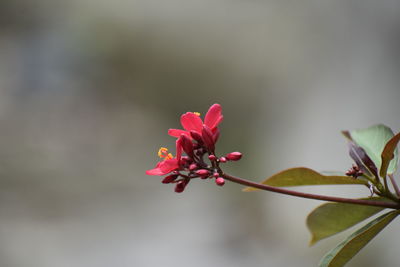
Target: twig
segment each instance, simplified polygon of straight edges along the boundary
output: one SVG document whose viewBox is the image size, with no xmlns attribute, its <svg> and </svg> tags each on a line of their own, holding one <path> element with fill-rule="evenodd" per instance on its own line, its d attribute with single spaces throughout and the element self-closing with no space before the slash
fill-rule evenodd
<svg viewBox="0 0 400 267">
<path fill-rule="evenodd" d="M 336 202 L 353 204 L 371 206 L 375 206 L 388 208 L 395 209 L 400 209 L 400 203 L 390 202 L 374 201 L 358 199 L 345 198 L 329 196 L 319 195 L 289 190 L 283 188 L 277 187 L 261 184 L 240 178 L 236 177 L 223 173 L 221 176 L 227 180 L 240 184 L 264 190 L 298 197 L 318 200 Z"/>
</svg>

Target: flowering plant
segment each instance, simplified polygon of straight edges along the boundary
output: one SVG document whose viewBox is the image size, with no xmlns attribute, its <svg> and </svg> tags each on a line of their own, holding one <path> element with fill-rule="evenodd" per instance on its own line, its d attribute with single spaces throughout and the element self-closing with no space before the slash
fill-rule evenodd
<svg viewBox="0 0 400 267">
<path fill-rule="evenodd" d="M 231 161 L 239 161 L 243 155 L 239 152 L 232 152 L 222 156 L 217 156 L 215 147 L 220 134 L 218 127 L 223 119 L 222 110 L 220 104 L 213 104 L 205 115 L 204 121 L 200 118 L 200 114 L 195 112 L 187 112 L 181 116 L 181 122 L 183 129 L 169 129 L 168 134 L 176 138 L 176 154 L 175 158 L 166 148 L 160 148 L 158 154 L 162 160 L 158 162 L 155 168 L 148 170 L 145 174 L 162 176 L 167 175 L 161 182 L 167 184 L 175 184 L 175 192 L 182 193 L 191 180 L 196 178 L 205 179 L 215 179 L 216 185 L 223 186 L 226 180 L 247 186 L 242 190 L 246 192 L 262 190 L 299 197 L 331 202 L 322 205 L 313 210 L 307 217 L 307 225 L 312 235 L 311 245 L 323 239 L 341 232 L 357 224 L 386 209 L 392 210 L 377 217 L 353 233 L 324 256 L 320 262 L 319 266 L 328 267 L 344 266 L 356 254 L 400 213 L 400 191 L 393 175 L 397 168 L 398 160 L 397 144 L 400 140 L 400 133 L 394 135 L 389 127 L 382 125 L 377 125 L 364 129 L 342 132 L 348 141 L 349 153 L 354 162 L 353 166 L 343 175 L 324 175 L 304 167 L 291 168 L 280 172 L 259 183 L 247 180 L 227 174 L 222 169 L 222 164 Z M 350 184 L 363 186 L 369 189 L 367 198 L 355 199 L 313 194 L 289 190 L 283 187 L 314 185 L 340 185 Z"/>
</svg>

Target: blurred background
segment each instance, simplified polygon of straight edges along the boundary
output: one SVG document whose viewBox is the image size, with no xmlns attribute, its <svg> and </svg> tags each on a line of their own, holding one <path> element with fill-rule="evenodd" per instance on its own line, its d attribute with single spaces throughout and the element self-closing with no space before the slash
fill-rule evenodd
<svg viewBox="0 0 400 267">
<path fill-rule="evenodd" d="M 223 187 L 216 187 L 213 181 L 193 181 L 182 194 L 173 193 L 173 186 L 160 184 L 161 177 L 146 176 L 144 171 L 156 165 L 158 147 L 174 148 L 174 139 L 166 135 L 167 128 L 180 128 L 179 116 L 186 111 L 198 111 L 204 115 L 211 103 L 221 103 L 225 115 L 218 150 L 221 154 L 240 150 L 245 156 L 240 162 L 227 164 L 224 171 L 257 181 L 288 167 L 307 166 L 319 171 L 344 171 L 352 165 L 341 130 L 367 127 L 382 122 L 399 132 L 400 96 L 400 1 L 337 1 L 177 0 L 165 1 L 143 0 L 29 0 L 2 0 L 0 4 L 0 267 L 76 267 L 231 266 L 316 266 L 323 254 L 346 236 L 342 235 L 308 248 L 310 236 L 305 225 L 306 214 L 322 202 L 293 198 L 264 192 L 242 193 L 239 185 L 228 183 Z M 397 246 L 399 223 L 394 222 L 351 262 L 350 266 L 396 266 L 400 263 Z M 339 187 L 332 189 L 318 187 L 302 189 L 310 192 L 353 197 L 369 195 L 366 189 Z"/>
</svg>

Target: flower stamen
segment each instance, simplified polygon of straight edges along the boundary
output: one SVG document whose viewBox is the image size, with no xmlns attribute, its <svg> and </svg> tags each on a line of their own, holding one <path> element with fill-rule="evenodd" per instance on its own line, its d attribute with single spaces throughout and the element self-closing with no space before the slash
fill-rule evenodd
<svg viewBox="0 0 400 267">
<path fill-rule="evenodd" d="M 172 159 L 173 157 L 174 156 L 170 153 L 168 153 L 168 149 L 164 147 L 161 147 L 158 152 L 158 155 L 159 157 L 164 159 L 165 160 Z"/>
<path fill-rule="evenodd" d="M 197 115 L 195 116 L 199 116 L 202 115 L 198 112 L 193 112 L 193 114 Z"/>
</svg>

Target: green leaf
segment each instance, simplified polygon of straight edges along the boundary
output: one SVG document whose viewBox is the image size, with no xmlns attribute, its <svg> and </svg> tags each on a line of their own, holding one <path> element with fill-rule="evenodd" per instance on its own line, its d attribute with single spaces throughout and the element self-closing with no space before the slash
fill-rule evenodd
<svg viewBox="0 0 400 267">
<path fill-rule="evenodd" d="M 308 216 L 306 222 L 308 228 L 312 235 L 310 245 L 314 244 L 320 240 L 326 238 L 343 231 L 379 212 L 385 208 L 381 207 L 367 206 L 344 203 L 326 203 L 314 209 Z M 376 198 L 362 198 L 364 199 L 378 201 L 386 199 L 378 197 Z"/>
<path fill-rule="evenodd" d="M 371 240 L 399 214 L 399 211 L 391 211 L 391 212 L 384 214 L 370 222 L 352 234 L 323 257 L 319 264 L 320 267 L 339 267 L 343 266 L 350 260 Z"/>
<path fill-rule="evenodd" d="M 380 170 L 380 175 L 381 177 L 385 177 L 388 171 L 388 168 L 390 163 L 393 158 L 395 160 L 393 161 L 392 162 L 392 169 L 389 170 L 389 174 L 391 174 L 396 170 L 398 163 L 398 153 L 397 146 L 400 140 L 400 133 L 396 135 L 387 142 L 385 146 L 381 155 L 382 163 Z"/>
<path fill-rule="evenodd" d="M 375 164 L 377 166 L 381 166 L 382 162 L 381 155 L 387 142 L 392 138 L 394 134 L 390 128 L 384 125 L 380 124 L 379 125 L 375 125 L 365 129 L 354 130 L 350 132 L 351 138 L 358 146 L 362 147 Z M 388 172 L 392 173 L 396 170 L 398 158 L 396 152 L 395 160 L 390 163 L 388 168 Z"/>
<path fill-rule="evenodd" d="M 297 168 L 293 168 L 282 171 L 261 182 L 262 184 L 279 187 L 301 186 L 312 185 L 322 185 L 355 184 L 361 184 L 365 185 L 367 182 L 360 179 L 356 179 L 352 177 L 344 176 L 326 176 L 319 173 L 313 170 L 302 167 Z M 242 190 L 246 192 L 260 190 L 252 187 L 247 187 Z"/>
</svg>

